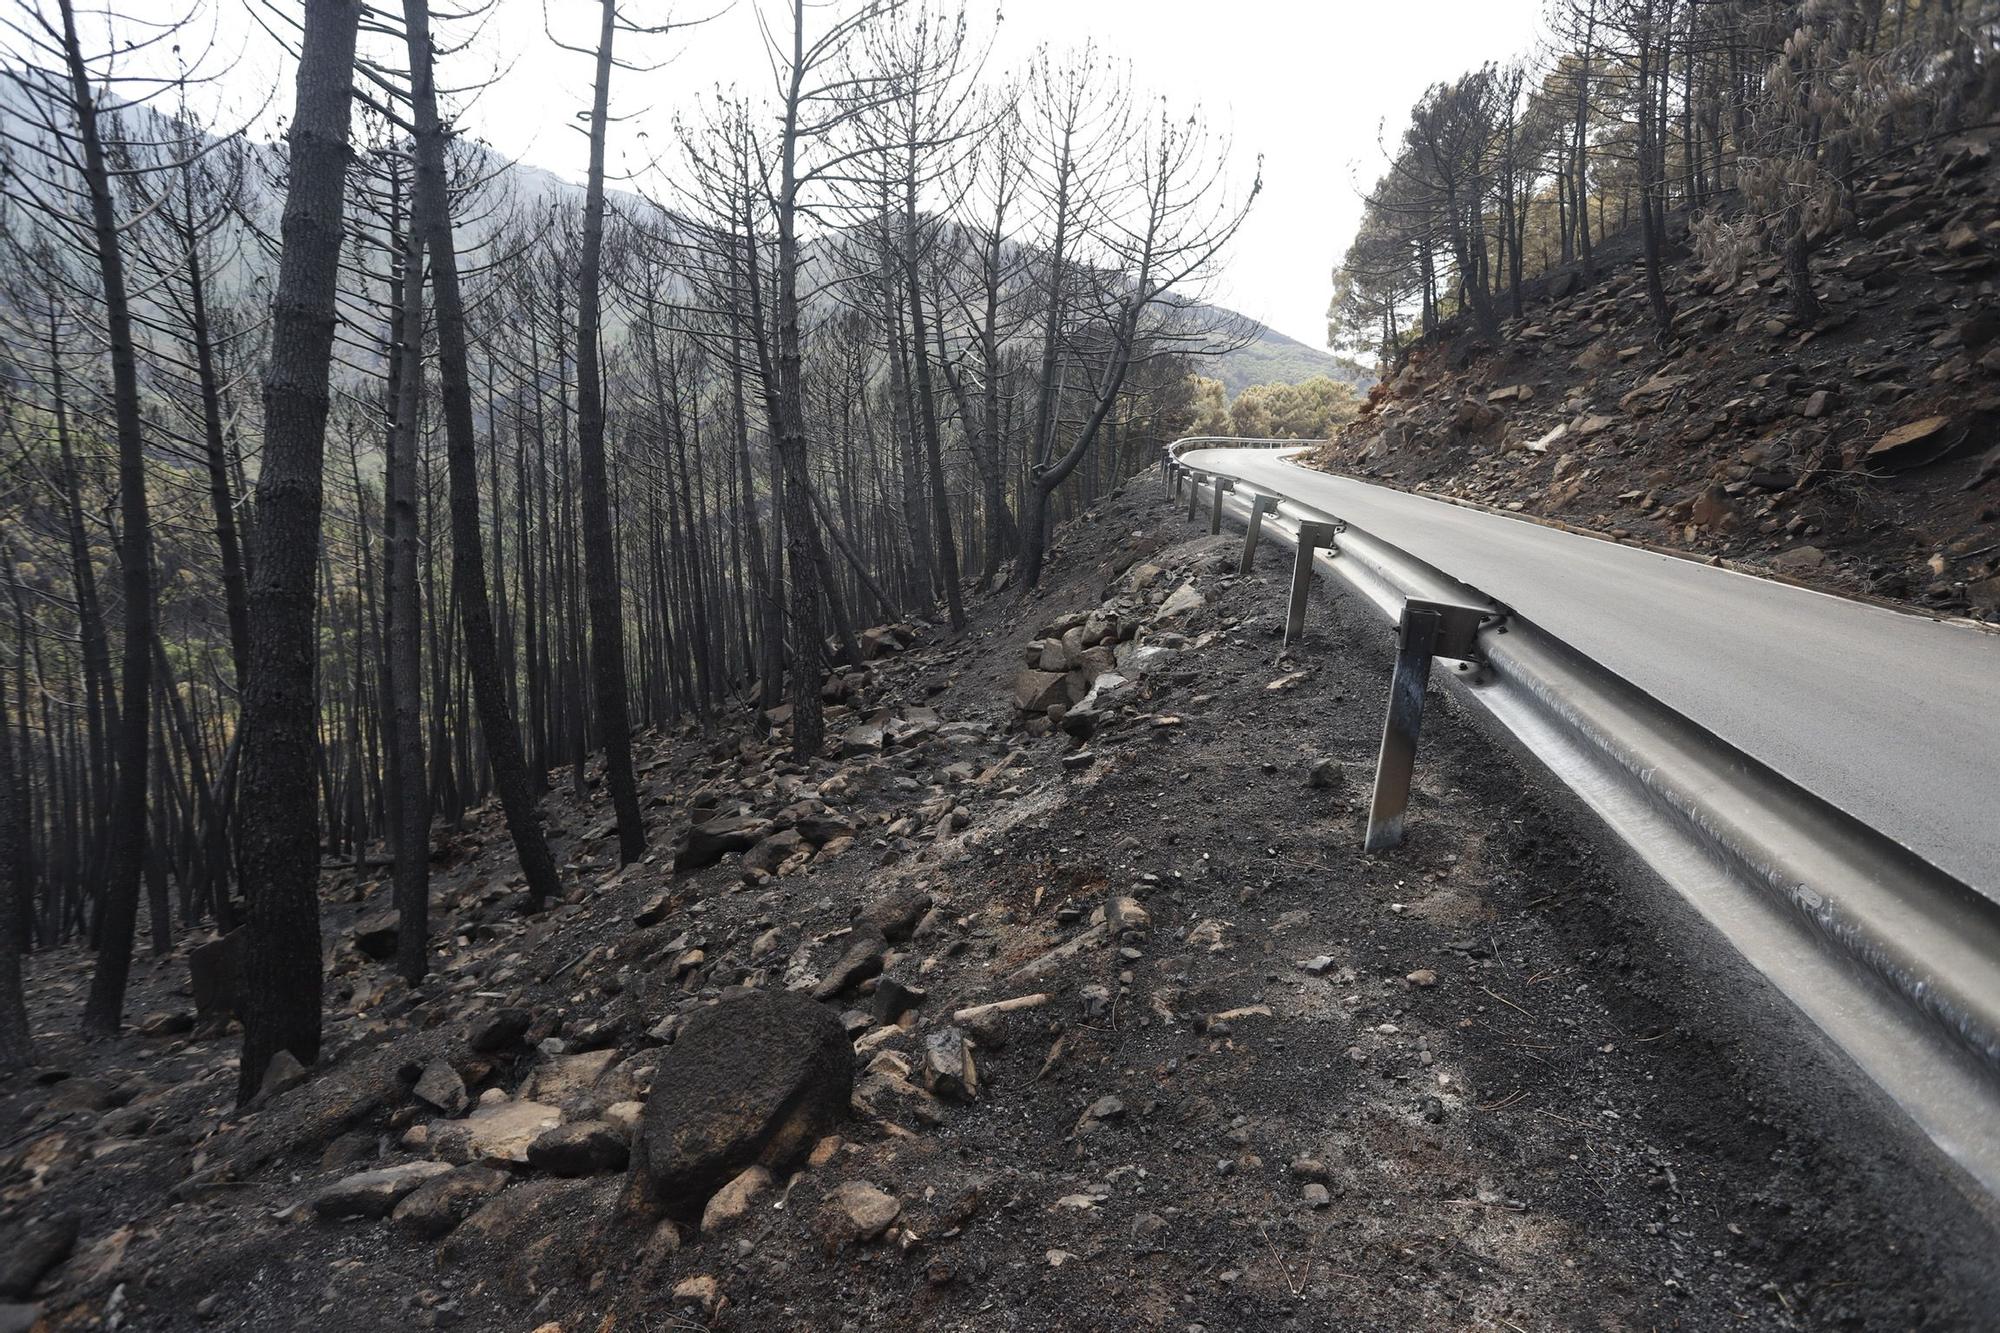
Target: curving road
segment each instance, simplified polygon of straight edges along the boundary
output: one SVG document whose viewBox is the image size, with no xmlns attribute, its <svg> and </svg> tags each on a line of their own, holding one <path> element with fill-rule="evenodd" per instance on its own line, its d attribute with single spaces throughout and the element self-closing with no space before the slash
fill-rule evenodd
<svg viewBox="0 0 2000 1333">
<path fill-rule="evenodd" d="M 1494 598 L 1663 703 L 1996 901 L 2000 901 L 2000 635 L 1902 613 L 1303 468 L 1265 449 L 1189 450 L 1180 459 L 1194 469 L 1231 476 L 1336 516 Z"/>
</svg>

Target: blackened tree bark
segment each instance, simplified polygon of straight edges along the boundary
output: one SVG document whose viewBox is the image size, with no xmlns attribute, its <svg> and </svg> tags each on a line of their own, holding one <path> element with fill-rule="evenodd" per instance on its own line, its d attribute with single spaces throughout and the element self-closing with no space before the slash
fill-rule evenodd
<svg viewBox="0 0 2000 1333">
<path fill-rule="evenodd" d="M 23 809 L 24 790 L 19 783 L 14 754 L 14 733 L 7 717 L 4 689 L 0 689 L 0 1069 L 15 1069 L 31 1064 L 34 1055 L 22 984 L 21 959 L 26 943 L 23 926 L 28 917 L 24 910 L 27 886 Z"/>
<path fill-rule="evenodd" d="M 589 162 L 580 270 L 577 363 L 585 576 L 599 727 L 605 755 L 605 772 L 617 818 L 621 863 L 630 864 L 645 854 L 646 842 L 631 755 L 621 585 L 612 530 L 605 455 L 605 412 L 599 356 L 605 156 L 609 92 L 616 25 L 616 0 L 602 0 L 602 17 L 589 136 Z"/>
<path fill-rule="evenodd" d="M 816 757 L 824 742 L 821 684 L 825 669 L 816 522 L 808 489 L 798 282 L 800 256 L 795 225 L 800 186 L 798 162 L 801 106 L 808 66 L 804 36 L 805 3 L 793 4 L 792 38 L 780 152 L 780 187 L 777 204 L 776 390 L 774 396 L 776 449 L 785 489 L 783 511 L 794 657 L 792 676 L 792 753 L 796 759 Z"/>
<path fill-rule="evenodd" d="M 913 137 L 907 151 L 901 254 L 905 289 L 911 322 L 911 347 L 918 424 L 928 476 L 933 537 L 936 544 L 938 580 L 943 584 L 950 627 L 961 631 L 966 625 L 958 558 L 949 509 L 934 388 L 928 355 L 927 319 L 923 300 L 919 259 L 918 170 L 916 145 Z"/>
<path fill-rule="evenodd" d="M 428 944 L 430 795 L 427 781 L 422 714 L 422 638 L 418 563 L 418 418 L 421 405 L 423 316 L 423 243 L 413 225 L 404 239 L 396 320 L 395 405 L 386 470 L 387 671 L 391 696 L 391 756 L 396 794 L 393 887 L 399 922 L 397 970 L 407 983 L 416 985 L 427 974 Z"/>
<path fill-rule="evenodd" d="M 344 207 L 356 38 L 361 0 L 307 0 L 290 143 L 290 174 L 281 231 L 283 241 L 264 390 L 265 443 L 257 490 L 257 554 L 250 590 L 250 665 L 242 707 L 244 789 L 256 795 L 241 808 L 242 872 L 248 903 L 243 1050 L 238 1081 L 239 1103 L 254 1097 L 271 1058 L 284 1049 L 309 1066 L 319 1055 L 322 1013 L 315 780 L 316 569 L 322 530 L 322 468 Z"/>
<path fill-rule="evenodd" d="M 249 625 L 247 584 L 229 476 L 228 451 L 224 435 L 221 385 L 215 359 L 207 302 L 206 278 L 201 265 L 201 248 L 195 236 L 186 236 L 186 271 L 191 303 L 189 338 L 195 351 L 203 418 L 204 463 L 206 467 L 214 532 L 219 556 L 232 655 L 238 689 L 242 690 L 248 665 Z M 193 218 L 192 204 L 188 205 L 187 216 Z"/>
<path fill-rule="evenodd" d="M 83 1017 L 86 1035 L 113 1035 L 121 1024 L 147 840 L 146 793 L 148 787 L 154 620 L 150 522 L 135 351 L 120 239 L 99 125 L 96 98 L 78 35 L 72 0 L 59 0 L 70 95 L 84 157 L 83 172 L 90 203 L 93 245 L 105 296 L 118 461 L 121 581 L 124 601 L 120 715 L 116 739 L 116 767 L 97 964 Z"/>
<path fill-rule="evenodd" d="M 445 131 L 439 117 L 427 0 L 404 0 L 416 152 L 415 223 L 430 257 L 435 302 L 452 539 L 452 574 L 475 706 L 495 787 L 526 880 L 528 908 L 537 912 L 559 890 L 557 873 L 529 784 L 524 752 L 499 661 L 493 616 L 484 573 L 484 544 L 479 512 L 478 463 L 462 299 L 446 190 Z"/>
</svg>

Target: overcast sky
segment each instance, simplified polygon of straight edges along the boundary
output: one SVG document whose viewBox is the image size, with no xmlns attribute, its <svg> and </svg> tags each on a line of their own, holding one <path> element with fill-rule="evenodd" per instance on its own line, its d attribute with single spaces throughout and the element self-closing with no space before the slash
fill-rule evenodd
<svg viewBox="0 0 2000 1333">
<path fill-rule="evenodd" d="M 1360 219 L 1358 190 L 1371 184 L 1382 168 L 1381 142 L 1399 136 L 1408 106 L 1429 83 L 1527 51 L 1535 36 L 1541 0 L 1006 0 L 988 66 L 993 72 L 1018 67 L 1039 43 L 1065 47 L 1093 37 L 1106 52 L 1130 61 L 1138 90 L 1199 99 L 1213 121 L 1233 134 L 1235 162 L 1245 181 L 1261 152 L 1266 186 L 1230 258 L 1216 299 L 1316 348 L 1323 345 L 1331 272 Z M 499 0 L 474 50 L 447 63 L 442 83 L 468 78 L 470 68 L 504 70 L 464 116 L 467 127 L 510 156 L 580 180 L 586 151 L 573 117 L 588 104 L 590 60 L 552 47 L 545 36 L 542 0 Z M 657 71 L 619 75 L 613 109 L 629 118 L 614 129 L 613 168 L 644 153 L 635 135 L 650 125 L 663 146 L 675 104 L 718 83 L 762 92 L 771 82 L 755 20 L 755 0 L 739 0 L 707 24 L 653 43 L 653 55 L 673 59 Z M 245 57 L 230 80 L 238 96 L 276 85 L 280 104 L 291 100 L 289 70 L 280 77 L 262 33 L 230 41 Z M 545 0 L 561 35 L 584 45 L 595 41 L 596 0 Z M 645 0 L 624 0 L 624 11 L 641 18 L 668 9 Z M 969 11 L 991 31 L 995 9 L 989 0 Z M 708 11 L 686 1 L 673 7 L 679 17 Z"/>
</svg>

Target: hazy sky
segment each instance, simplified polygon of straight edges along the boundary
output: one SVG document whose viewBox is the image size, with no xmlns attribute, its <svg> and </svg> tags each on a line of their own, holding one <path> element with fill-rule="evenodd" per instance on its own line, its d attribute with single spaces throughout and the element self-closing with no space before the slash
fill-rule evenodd
<svg viewBox="0 0 2000 1333">
<path fill-rule="evenodd" d="M 1093 37 L 1105 52 L 1130 60 L 1136 89 L 1199 99 L 1216 124 L 1231 131 L 1237 168 L 1245 180 L 1261 152 L 1266 186 L 1237 242 L 1216 299 L 1315 347 L 1323 346 L 1330 271 L 1351 238 L 1361 212 L 1356 191 L 1371 184 L 1382 168 L 1381 141 L 1399 136 L 1407 108 L 1426 85 L 1489 61 L 1523 53 L 1533 44 L 1541 0 L 1005 0 L 988 70 L 1015 68 L 1041 42 L 1063 47 Z M 580 180 L 586 149 L 573 117 L 588 104 L 590 60 L 549 46 L 544 30 L 544 0 L 501 0 L 474 50 L 447 63 L 442 83 L 502 65 L 505 73 L 468 108 L 465 124 L 504 153 Z M 649 125 L 664 148 L 672 110 L 683 98 L 721 83 L 761 92 L 770 82 L 755 19 L 755 0 L 739 1 L 703 26 L 652 43 L 654 57 L 674 56 L 663 69 L 618 76 L 612 108 L 630 118 L 614 129 L 613 165 L 644 154 L 635 134 Z M 278 101 L 290 102 L 289 71 L 280 83 L 260 33 L 243 44 L 247 58 L 230 81 L 241 87 L 279 88 Z M 595 40 L 596 0 L 545 0 L 560 35 L 584 45 Z M 622 0 L 625 11 L 640 18 L 668 11 L 650 0 Z M 685 2 L 672 7 L 681 17 L 713 11 L 727 0 L 712 0 L 707 9 Z M 995 10 L 989 1 L 969 11 L 990 30 Z"/>
</svg>

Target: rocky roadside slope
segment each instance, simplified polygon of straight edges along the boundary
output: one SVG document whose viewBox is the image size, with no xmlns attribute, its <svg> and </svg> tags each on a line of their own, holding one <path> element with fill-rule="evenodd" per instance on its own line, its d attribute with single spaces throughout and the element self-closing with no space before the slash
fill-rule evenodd
<svg viewBox="0 0 2000 1333">
<path fill-rule="evenodd" d="M 1971 1329 L 2000 1304 L 1991 1226 L 1879 1103 L 1646 877 L 1596 841 L 1571 806 L 1440 700 L 1427 727 L 1407 848 L 1380 858 L 1357 851 L 1391 644 L 1365 610 L 1318 605 L 1299 649 L 1280 648 L 1283 552 L 1236 576 L 1233 539 L 1200 536 L 1138 482 L 1063 533 L 1043 596 L 985 598 L 963 639 L 914 625 L 876 633 L 877 660 L 829 679 L 835 754 L 802 766 L 748 717 L 646 740 L 644 771 L 655 854 L 621 872 L 602 800 L 548 799 L 571 892 L 553 911 L 523 919 L 498 817 L 486 816 L 439 846 L 436 975 L 412 992 L 391 976 L 387 883 L 348 871 L 327 876 L 330 1041 L 320 1068 L 281 1070 L 251 1109 L 233 1109 L 235 1039 L 195 1010 L 185 955 L 138 965 L 142 1032 L 92 1047 L 71 1039 L 88 960 L 66 953 L 30 960 L 46 1066 L 0 1091 L 1 1329 L 677 1329 Z"/>
<path fill-rule="evenodd" d="M 1857 192 L 1858 225 L 1825 238 L 1813 261 L 1823 318 L 1808 327 L 1795 322 L 1781 265 L 1770 261 L 1743 271 L 1707 269 L 1682 248 L 1666 274 L 1677 334 L 1660 345 L 1631 236 L 1613 236 L 1596 278 L 1566 269 L 1530 285 L 1525 318 L 1507 320 L 1494 341 L 1463 332 L 1418 352 L 1372 394 L 1363 415 L 1314 456 L 1320 466 L 1618 537 L 1755 566 L 1817 587 L 1912 604 L 1924 610 L 2000 621 L 2000 227 L 1993 210 L 2000 178 L 1991 132 L 1934 146 L 1900 169 L 1865 180 Z"/>
</svg>

